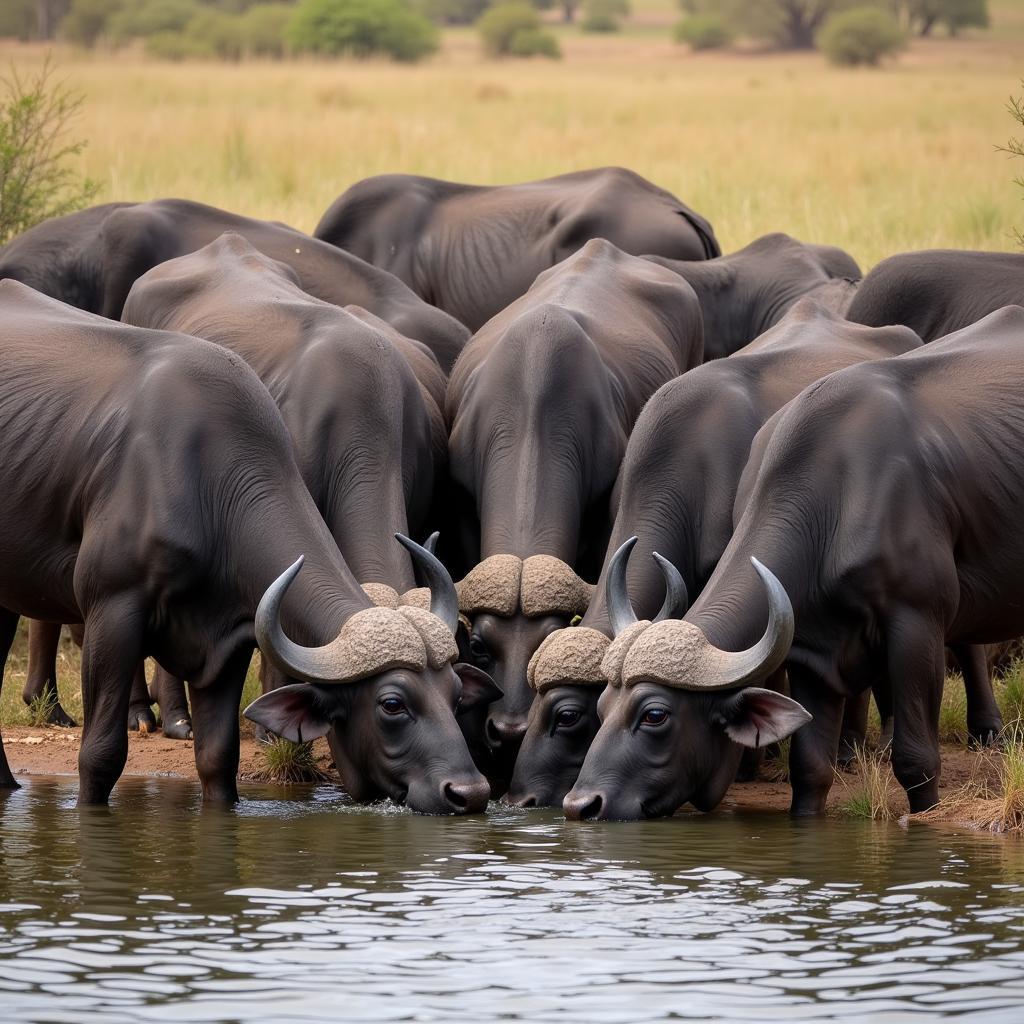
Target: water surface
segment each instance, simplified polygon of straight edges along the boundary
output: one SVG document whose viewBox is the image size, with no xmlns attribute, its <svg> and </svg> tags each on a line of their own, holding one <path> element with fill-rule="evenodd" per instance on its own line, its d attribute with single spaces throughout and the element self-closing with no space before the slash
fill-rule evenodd
<svg viewBox="0 0 1024 1024">
<path fill-rule="evenodd" d="M 110 809 L 75 809 L 75 779 L 32 780 L 16 793 L 0 793 L 0 1021 L 80 1022 L 115 1021 L 473 1021 L 630 1022 L 700 1019 L 736 1021 L 918 1021 L 956 1015 L 975 1021 L 1024 1021 L 1024 841 L 918 826 L 842 821 L 791 822 L 784 814 L 684 816 L 665 821 L 624 824 L 568 824 L 556 812 L 494 808 L 488 817 L 437 820 L 387 808 L 355 808 L 330 787 L 297 791 L 248 787 L 243 804 L 232 812 L 200 810 L 197 787 L 174 779 L 122 779 Z"/>
</svg>

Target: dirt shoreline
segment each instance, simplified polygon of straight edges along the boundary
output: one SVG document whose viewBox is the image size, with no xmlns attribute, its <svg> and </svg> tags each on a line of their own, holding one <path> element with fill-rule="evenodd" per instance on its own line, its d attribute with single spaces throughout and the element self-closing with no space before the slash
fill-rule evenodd
<svg viewBox="0 0 1024 1024">
<path fill-rule="evenodd" d="M 3 728 L 3 739 L 11 769 L 15 776 L 50 775 L 75 775 L 82 728 L 68 729 L 10 726 Z M 129 734 L 129 753 L 124 775 L 140 777 L 169 777 L 197 781 L 193 742 L 167 739 L 158 731 L 148 735 Z M 760 779 L 734 783 L 720 806 L 724 810 L 738 812 L 787 812 L 790 800 L 789 783 Z M 943 767 L 940 794 L 943 799 L 961 791 L 965 785 L 986 771 L 991 775 L 991 755 L 947 745 L 942 751 Z M 975 801 L 973 805 L 951 800 L 949 808 L 939 807 L 922 819 L 917 815 L 911 820 L 984 829 L 989 801 Z M 244 782 L 266 782 L 264 756 L 254 736 L 242 734 L 239 779 Z M 859 785 L 857 772 L 840 773 L 829 795 L 829 814 L 843 815 L 843 806 Z M 333 777 L 331 756 L 325 740 L 318 740 L 314 747 L 317 764 L 328 776 Z"/>
</svg>

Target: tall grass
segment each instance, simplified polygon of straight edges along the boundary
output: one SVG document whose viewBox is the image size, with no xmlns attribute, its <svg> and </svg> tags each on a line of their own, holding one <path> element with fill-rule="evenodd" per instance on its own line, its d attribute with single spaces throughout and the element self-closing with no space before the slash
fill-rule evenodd
<svg viewBox="0 0 1024 1024">
<path fill-rule="evenodd" d="M 923 43 L 891 70 L 859 72 L 832 69 L 816 54 L 685 56 L 665 38 L 629 37 L 616 40 L 567 40 L 564 62 L 482 61 L 475 40 L 451 35 L 442 59 L 410 68 L 375 62 L 164 65 L 126 54 L 97 58 L 59 51 L 60 66 L 86 98 L 78 128 L 90 145 L 77 159 L 80 172 L 102 183 L 101 200 L 184 196 L 312 229 L 330 202 L 353 181 L 375 173 L 401 171 L 475 182 L 519 181 L 602 164 L 627 164 L 709 215 L 726 250 L 740 247 L 759 234 L 780 229 L 803 239 L 844 245 L 866 267 L 894 251 L 933 246 L 1009 247 L 1020 201 L 1005 156 L 994 150 L 1009 134 L 1004 101 L 1019 86 L 1020 46 L 983 40 Z M 20 68 L 37 67 L 42 51 L 15 48 L 6 52 Z"/>
</svg>

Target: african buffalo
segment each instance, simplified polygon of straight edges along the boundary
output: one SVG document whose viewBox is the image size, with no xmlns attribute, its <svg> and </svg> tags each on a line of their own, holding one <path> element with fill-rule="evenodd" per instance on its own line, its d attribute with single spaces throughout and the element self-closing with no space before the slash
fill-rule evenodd
<svg viewBox="0 0 1024 1024">
<path fill-rule="evenodd" d="M 601 667 L 611 684 L 600 699 L 601 726 L 564 807 L 573 818 L 627 818 L 670 814 L 686 800 L 705 810 L 719 803 L 735 771 L 742 745 L 758 747 L 794 732 L 790 757 L 793 814 L 821 814 L 831 786 L 844 702 L 880 678 L 887 678 L 894 704 L 893 767 L 915 813 L 937 803 L 940 766 L 938 721 L 945 669 L 944 644 L 997 642 L 1024 634 L 1024 538 L 1017 526 L 1024 489 L 1024 309 L 1013 305 L 915 352 L 838 371 L 813 384 L 786 408 L 768 444 L 744 513 L 713 575 L 683 621 L 619 623 Z M 793 700 L 752 686 L 785 662 Z"/>
<path fill-rule="evenodd" d="M 305 294 L 291 269 L 263 255 L 238 234 L 228 233 L 197 252 L 159 264 L 135 282 L 123 308 L 122 321 L 130 325 L 189 334 L 223 346 L 241 355 L 268 388 L 288 428 L 302 476 L 348 566 L 376 603 L 396 607 L 401 596 L 417 586 L 410 554 L 391 540 L 396 532 L 421 534 L 432 502 L 435 476 L 443 468 L 447 436 L 437 397 L 443 398 L 445 379 L 429 350 L 358 308 L 345 309 Z M 165 676 L 156 689 L 165 700 L 174 685 Z M 266 690 L 284 681 L 264 671 Z M 427 382 L 420 384 L 409 363 L 416 361 Z"/>
<path fill-rule="evenodd" d="M 266 388 L 241 358 L 220 346 L 178 334 L 129 327 L 74 309 L 13 281 L 0 282 L 0 408 L 4 409 L 4 456 L 0 463 L 0 652 L 5 662 L 20 616 L 84 623 L 82 682 L 85 722 L 79 758 L 81 803 L 104 803 L 123 768 L 128 750 L 125 723 L 132 680 L 141 659 L 149 656 L 190 683 L 197 768 L 205 801 L 237 800 L 238 704 L 256 638 L 267 657 L 290 675 L 311 681 L 274 690 L 248 709 L 251 717 L 284 736 L 306 739 L 332 732 L 344 782 L 357 800 L 387 795 L 425 811 L 458 812 L 482 810 L 490 790 L 473 765 L 453 712 L 484 697 L 477 672 L 461 678 L 456 655 L 457 598 L 450 578 L 434 556 L 403 539 L 423 568 L 431 593 L 431 607 L 376 608 L 350 572 L 303 482 L 284 423 Z M 5 759 L 0 758 L 0 785 L 16 786 Z"/>
<path fill-rule="evenodd" d="M 488 770 L 497 790 L 507 783 L 534 696 L 526 679 L 528 662 L 544 637 L 586 611 L 592 588 L 578 575 L 588 554 L 595 570 L 605 548 L 610 521 L 609 499 L 632 425 L 647 399 L 660 385 L 701 362 L 701 314 L 691 287 L 671 272 L 624 253 L 605 240 L 593 240 L 562 263 L 541 275 L 526 294 L 486 324 L 470 341 L 451 374 L 447 399 L 453 506 L 472 569 L 459 584 L 460 609 L 470 622 L 470 651 L 475 664 L 492 674 L 505 696 L 491 708 L 485 731 L 495 759 Z"/>
<path fill-rule="evenodd" d="M 281 223 L 251 219 L 192 201 L 168 199 L 141 203 L 110 203 L 49 220 L 17 237 L 0 250 L 0 278 L 12 278 L 81 309 L 118 320 L 132 283 L 149 269 L 170 259 L 196 251 L 230 230 L 242 236 L 264 254 L 292 268 L 305 292 L 337 305 L 357 304 L 392 325 L 396 330 L 427 345 L 447 372 L 462 348 L 469 332 L 449 316 L 424 302 L 391 274 Z"/>
<path fill-rule="evenodd" d="M 498 186 L 476 186 L 399 173 L 372 177 L 350 187 L 325 213 L 313 234 L 395 274 L 425 300 L 450 313 L 473 331 L 525 293 L 539 273 L 568 257 L 591 238 L 604 238 L 634 256 L 649 253 L 681 260 L 703 260 L 721 255 L 710 223 L 676 198 L 633 172 L 611 167 L 576 172 L 529 183 Z"/>
<path fill-rule="evenodd" d="M 882 261 L 864 278 L 847 313 L 851 320 L 868 325 L 903 324 L 912 328 L 927 343 L 970 325 L 1004 306 L 1024 303 L 1024 254 L 957 250 L 925 250 L 896 255 Z"/>
<path fill-rule="evenodd" d="M 780 320 L 797 300 L 805 296 L 813 297 L 836 313 L 843 315 L 855 292 L 861 272 L 853 258 L 839 248 L 803 243 L 784 234 L 776 233 L 762 236 L 736 252 L 700 263 L 671 260 L 652 255 L 645 257 L 672 270 L 688 281 L 697 293 L 704 319 L 704 347 L 706 360 L 718 359 L 735 352 L 760 336 Z"/>
<path fill-rule="evenodd" d="M 779 324 L 729 358 L 705 364 L 660 387 L 645 406 L 630 437 L 616 487 L 617 513 L 605 563 L 593 599 L 579 626 L 554 633 L 543 644 L 529 668 L 531 685 L 537 692 L 507 798 L 524 806 L 557 806 L 574 783 L 598 726 L 597 702 L 605 681 L 598 668 L 613 633 L 606 595 L 612 573 L 623 571 L 623 554 L 616 555 L 632 538 L 637 547 L 630 561 L 625 583 L 640 618 L 653 618 L 665 591 L 665 559 L 678 569 L 690 595 L 700 594 L 732 537 L 734 501 L 755 435 L 769 418 L 808 385 L 831 372 L 859 362 L 891 356 L 919 347 L 921 342 L 907 327 L 868 328 L 850 323 L 809 297 L 799 300 Z"/>
</svg>

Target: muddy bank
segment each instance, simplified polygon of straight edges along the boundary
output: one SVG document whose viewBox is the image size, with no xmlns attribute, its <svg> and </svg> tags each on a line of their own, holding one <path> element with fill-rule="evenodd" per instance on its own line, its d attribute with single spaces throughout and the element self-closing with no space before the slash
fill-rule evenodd
<svg viewBox="0 0 1024 1024">
<path fill-rule="evenodd" d="M 67 729 L 8 726 L 2 732 L 9 762 L 15 775 L 50 774 L 76 774 L 81 728 Z M 129 751 L 125 775 L 196 779 L 193 742 L 166 739 L 159 731 L 149 735 L 129 734 Z M 985 778 L 994 781 L 993 755 L 946 745 L 942 751 L 943 769 L 940 791 L 943 801 L 962 792 L 966 784 Z M 721 806 L 724 810 L 785 812 L 789 808 L 790 794 L 788 783 L 762 779 L 734 783 Z M 928 814 L 929 821 L 977 826 L 985 821 L 986 808 L 980 800 L 975 807 L 959 799 Z M 266 763 L 260 746 L 251 734 L 243 730 L 239 776 L 244 781 L 260 781 L 264 776 Z M 861 779 L 856 771 L 842 773 L 829 794 L 829 812 L 844 815 L 844 806 L 861 785 Z M 317 740 L 314 747 L 318 767 L 334 778 L 332 759 L 325 740 Z M 897 799 L 904 814 L 907 809 L 900 791 Z"/>
</svg>

